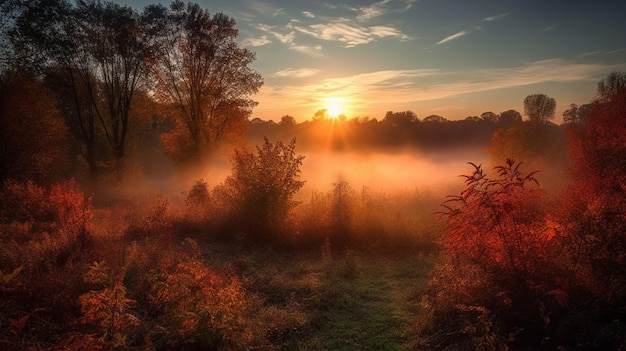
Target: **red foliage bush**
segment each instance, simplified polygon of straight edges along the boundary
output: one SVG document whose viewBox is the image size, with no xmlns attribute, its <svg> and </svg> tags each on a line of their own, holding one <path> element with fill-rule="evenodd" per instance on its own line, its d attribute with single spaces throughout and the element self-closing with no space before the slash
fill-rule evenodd
<svg viewBox="0 0 626 351">
<path fill-rule="evenodd" d="M 481 167 L 473 164 L 474 172 L 466 177 L 466 186 L 459 196 L 452 196 L 444 203 L 447 226 L 442 237 L 442 244 L 446 254 L 446 262 L 436 270 L 431 281 L 424 301 L 431 313 L 431 327 L 449 330 L 453 338 L 445 342 L 471 347 L 499 348 L 517 341 L 517 345 L 540 345 L 552 326 L 544 317 L 565 307 L 568 303 L 568 285 L 569 267 L 566 256 L 562 251 L 555 227 L 547 215 L 542 191 L 529 183 L 536 183 L 532 173 L 527 174 L 520 172 L 520 164 L 508 159 L 505 165 L 496 167 L 497 176 L 489 177 Z"/>
<path fill-rule="evenodd" d="M 4 234 L 0 239 L 7 250 L 3 250 L 5 261 L 0 262 L 0 269 L 7 265 L 29 265 L 30 270 L 43 263 L 63 265 L 69 258 L 76 258 L 81 255 L 86 247 L 89 236 L 92 230 L 91 217 L 92 219 L 91 201 L 82 191 L 74 180 L 53 185 L 47 188 L 39 186 L 32 182 L 23 182 L 8 181 L 4 183 L 0 192 L 0 225 Z"/>
<path fill-rule="evenodd" d="M 564 210 L 562 214 L 562 220 L 566 227 L 572 253 L 580 258 L 576 263 L 582 267 L 589 267 L 592 279 L 587 281 L 587 288 L 593 291 L 605 301 L 618 301 L 626 297 L 626 208 L 626 137 L 626 92 L 622 92 L 609 98 L 594 102 L 589 109 L 586 124 L 569 124 L 568 134 L 570 157 L 574 162 L 573 169 L 574 184 L 564 197 Z"/>
</svg>

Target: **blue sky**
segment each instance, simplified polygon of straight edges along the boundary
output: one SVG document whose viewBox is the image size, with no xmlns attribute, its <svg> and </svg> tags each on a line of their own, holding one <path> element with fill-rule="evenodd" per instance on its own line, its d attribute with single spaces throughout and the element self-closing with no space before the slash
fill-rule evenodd
<svg viewBox="0 0 626 351">
<path fill-rule="evenodd" d="M 244 0 L 215 1 L 197 0 L 199 4 L 213 13 L 223 12 L 237 21 L 240 45 L 256 52 L 257 59 L 252 66 L 264 76 L 265 84 L 254 99 L 259 102 L 252 117 L 278 120 L 287 113 L 300 121 L 310 119 L 317 110 L 325 108 L 341 111 L 349 117 L 366 116 L 381 119 L 387 111 L 413 110 L 420 118 L 437 113 L 449 119 L 460 119 L 487 111 L 500 112 L 513 108 L 523 113 L 523 99 L 529 94 L 544 93 L 558 100 L 556 122 L 561 122 L 561 113 L 572 103 L 587 103 L 594 97 L 597 82 L 613 70 L 626 71 L 626 1 L 498 0 L 415 0 L 349 1 L 332 2 L 303 0 L 258 1 Z M 139 9 L 151 3 L 169 4 L 169 1 L 119 0 L 119 4 L 127 4 Z"/>
</svg>

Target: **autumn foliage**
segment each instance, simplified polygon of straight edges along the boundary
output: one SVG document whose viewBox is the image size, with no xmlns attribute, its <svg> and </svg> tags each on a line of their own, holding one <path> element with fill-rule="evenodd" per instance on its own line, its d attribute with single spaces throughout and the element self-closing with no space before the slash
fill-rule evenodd
<svg viewBox="0 0 626 351">
<path fill-rule="evenodd" d="M 446 253 L 446 261 L 436 271 L 424 300 L 425 306 L 433 309 L 431 327 L 447 329 L 446 340 L 439 339 L 434 332 L 435 343 L 452 344 L 469 349 L 489 347 L 499 348 L 516 341 L 518 345 L 539 344 L 547 334 L 551 325 L 542 320 L 540 316 L 554 313 L 568 305 L 568 267 L 559 246 L 555 226 L 547 215 L 544 193 L 539 189 L 533 173 L 520 172 L 520 164 L 508 159 L 505 164 L 494 168 L 495 176 L 488 175 L 480 165 L 472 164 L 473 172 L 465 177 L 465 189 L 457 196 L 452 196 L 444 203 L 447 226 L 441 241 Z M 470 322 L 476 317 L 478 322 Z"/>
<path fill-rule="evenodd" d="M 624 282 L 626 249 L 626 197 L 624 156 L 626 152 L 625 87 L 619 73 L 613 73 L 607 82 L 601 81 L 598 99 L 585 107 L 585 120 L 568 124 L 567 134 L 572 175 L 571 182 L 562 193 L 549 198 L 538 186 L 533 173 L 511 160 L 494 168 L 495 175 L 490 175 L 479 165 L 472 164 L 473 172 L 465 177 L 465 189 L 458 195 L 451 196 L 444 204 L 443 219 L 446 227 L 441 237 L 445 254 L 444 262 L 435 269 L 421 305 L 429 313 L 421 332 L 425 334 L 424 345 L 433 349 L 499 350 L 504 349 L 622 349 L 626 343 L 623 332 L 626 328 L 623 321 L 626 286 Z"/>
</svg>

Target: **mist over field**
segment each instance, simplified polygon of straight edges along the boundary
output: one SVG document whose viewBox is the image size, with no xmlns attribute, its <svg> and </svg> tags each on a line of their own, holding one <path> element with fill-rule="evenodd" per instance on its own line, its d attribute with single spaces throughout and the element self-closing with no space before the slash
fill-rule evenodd
<svg viewBox="0 0 626 351">
<path fill-rule="evenodd" d="M 391 153 L 387 152 L 337 151 L 320 151 L 300 152 L 304 157 L 301 169 L 301 179 L 307 182 L 298 192 L 297 197 L 308 197 L 313 190 L 322 191 L 328 190 L 332 184 L 341 181 L 347 181 L 355 190 L 366 186 L 370 191 L 394 193 L 405 191 L 423 190 L 436 191 L 450 190 L 450 186 L 459 187 L 459 175 L 468 173 L 467 162 L 482 163 L 488 161 L 488 156 L 484 148 L 467 148 L 469 149 L 421 152 L 416 150 Z M 213 186 L 222 183 L 231 172 L 232 166 L 226 154 L 212 157 L 203 169 L 189 176 L 188 180 L 180 185 L 182 189 L 201 178 Z"/>
</svg>

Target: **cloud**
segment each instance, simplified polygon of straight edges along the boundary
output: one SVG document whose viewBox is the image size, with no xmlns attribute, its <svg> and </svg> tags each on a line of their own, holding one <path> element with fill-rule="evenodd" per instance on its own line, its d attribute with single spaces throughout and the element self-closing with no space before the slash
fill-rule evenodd
<svg viewBox="0 0 626 351">
<path fill-rule="evenodd" d="M 298 26 L 294 26 L 298 31 L 312 36 L 318 39 L 329 41 L 338 41 L 344 43 L 346 47 L 353 47 L 359 45 L 367 44 L 374 41 L 379 38 L 395 37 L 401 40 L 407 40 L 411 38 L 394 27 L 386 26 L 381 26 L 365 27 L 356 25 L 345 19 L 341 18 L 337 23 L 317 24 L 310 25 L 306 27 Z"/>
<path fill-rule="evenodd" d="M 402 10 L 402 12 L 407 11 L 412 8 L 413 4 L 418 0 L 406 0 L 405 2 L 405 6 Z"/>
<path fill-rule="evenodd" d="M 365 22 L 370 20 L 374 18 L 382 16 L 389 12 L 393 12 L 398 13 L 405 12 L 412 8 L 414 3 L 418 0 L 405 0 L 401 1 L 397 4 L 391 2 L 391 0 L 381 0 L 383 1 L 376 2 L 368 6 L 363 6 L 358 8 L 354 8 L 351 10 L 358 12 L 356 18 L 358 21 Z"/>
<path fill-rule="evenodd" d="M 284 9 L 275 7 L 265 2 L 249 0 L 247 3 L 247 8 L 256 12 L 264 16 L 275 17 L 282 13 Z"/>
<path fill-rule="evenodd" d="M 468 31 L 464 30 L 449 36 L 443 39 L 436 43 L 436 45 L 438 45 L 446 43 L 459 38 L 469 33 Z"/>
<path fill-rule="evenodd" d="M 277 26 L 272 26 L 264 24 L 255 24 L 257 25 L 252 25 L 254 28 L 272 35 L 282 43 L 285 44 L 291 44 L 295 37 L 295 30 L 288 33 L 284 34 L 276 30 Z"/>
<path fill-rule="evenodd" d="M 312 13 L 308 11 L 303 11 L 302 13 L 304 17 L 311 18 L 315 18 L 315 15 Z"/>
<path fill-rule="evenodd" d="M 389 37 L 396 37 L 402 40 L 408 40 L 411 38 L 410 37 L 400 31 L 396 28 L 388 26 L 374 26 L 369 28 L 372 34 L 380 38 Z"/>
<path fill-rule="evenodd" d="M 248 46 L 257 47 L 265 45 L 271 43 L 271 41 L 266 37 L 268 36 L 264 35 L 259 38 L 248 38 L 244 39 L 241 43 L 242 46 Z"/>
<path fill-rule="evenodd" d="M 304 78 L 316 75 L 319 71 L 318 69 L 310 68 L 301 68 L 297 69 L 291 68 L 287 68 L 287 69 L 276 72 L 275 75 L 281 77 L 282 77 Z"/>
<path fill-rule="evenodd" d="M 331 96 L 348 99 L 354 107 L 355 113 L 367 113 L 374 104 L 384 106 L 403 105 L 423 101 L 429 101 L 469 94 L 517 87 L 549 82 L 571 82 L 583 80 L 594 80 L 599 75 L 613 68 L 603 64 L 581 64 L 559 58 L 526 63 L 516 67 L 485 69 L 462 71 L 444 71 L 436 69 L 388 70 L 365 73 L 351 76 L 326 79 L 316 84 L 279 86 L 264 86 L 257 100 L 268 105 L 284 105 L 285 100 L 290 102 L 290 109 L 307 108 L 312 109 L 316 108 L 319 100 Z"/>
<path fill-rule="evenodd" d="M 295 51 L 305 54 L 309 56 L 316 57 L 321 58 L 319 57 L 324 57 L 323 53 L 321 52 L 322 48 L 322 46 L 321 45 L 317 45 L 312 47 L 310 46 L 298 45 L 293 45 L 289 47 L 289 49 Z"/>
<path fill-rule="evenodd" d="M 546 27 L 542 30 L 545 32 L 547 32 L 552 30 L 556 27 L 554 26 L 550 26 Z"/>
<path fill-rule="evenodd" d="M 510 12 L 508 13 L 506 13 L 493 16 L 487 17 L 481 20 L 484 21 L 488 22 L 492 21 L 496 21 L 508 16 L 509 14 L 510 16 Z"/>
<path fill-rule="evenodd" d="M 382 15 L 386 12 L 385 5 L 391 1 L 389 0 L 385 0 L 374 3 L 368 6 L 359 8 L 360 13 L 357 17 L 357 20 L 362 21 L 366 21 L 371 19 Z"/>
</svg>

